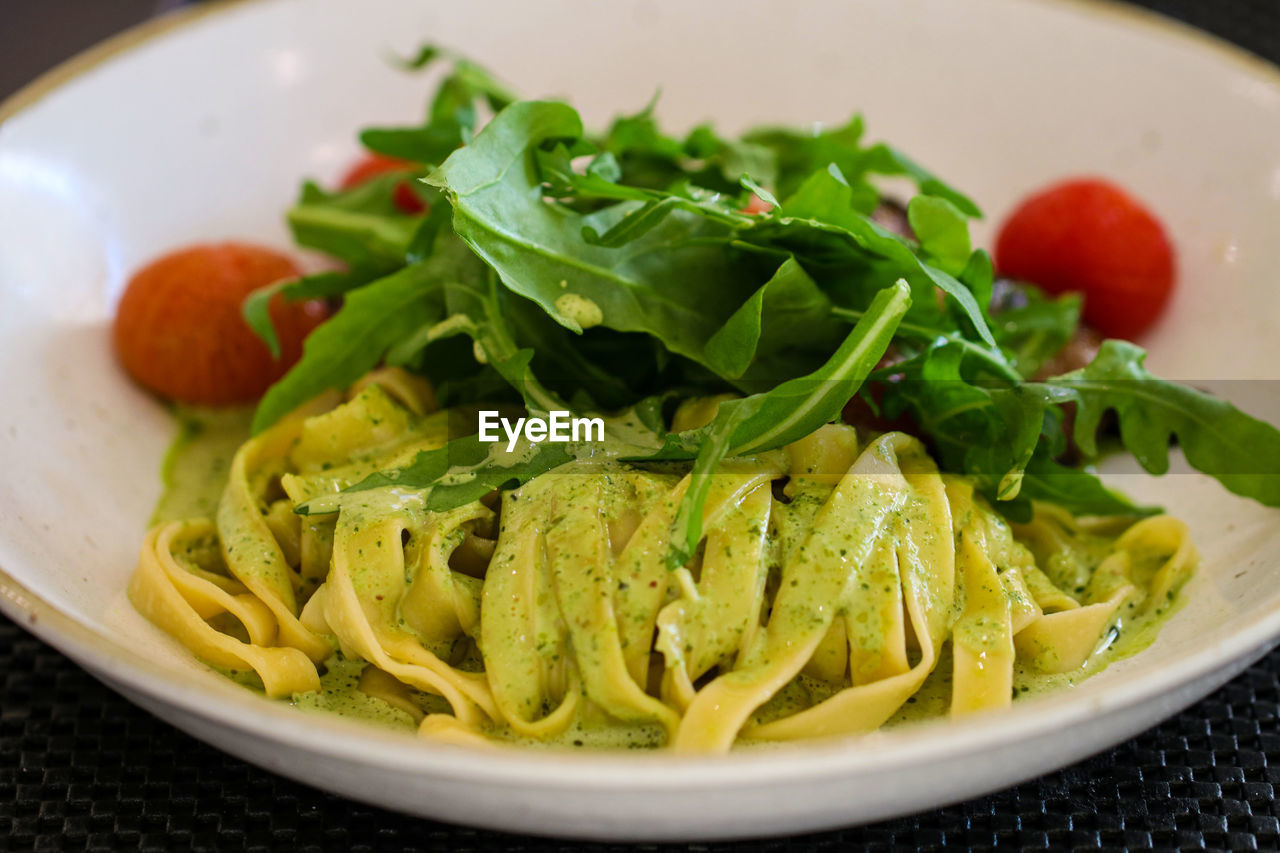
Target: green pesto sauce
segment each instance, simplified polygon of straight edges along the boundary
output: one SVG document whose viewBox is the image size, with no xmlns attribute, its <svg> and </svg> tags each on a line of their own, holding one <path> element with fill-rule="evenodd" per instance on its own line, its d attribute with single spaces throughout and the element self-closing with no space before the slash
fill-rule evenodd
<svg viewBox="0 0 1280 853">
<path fill-rule="evenodd" d="M 177 407 L 174 412 L 179 428 L 177 435 L 167 452 L 162 465 L 163 491 L 152 516 L 151 524 L 183 519 L 214 516 L 236 451 L 249 438 L 253 407 L 215 410 L 190 407 Z"/>
<path fill-rule="evenodd" d="M 1153 602 L 1151 609 L 1125 623 L 1123 616 L 1100 641 L 1098 650 L 1078 670 L 1047 675 L 1021 659 L 1016 662 L 1013 677 L 1013 698 L 1015 702 L 1076 686 L 1086 679 L 1097 674 L 1115 662 L 1126 659 L 1148 648 L 1156 639 L 1164 623 L 1186 603 L 1186 596 L 1179 592 L 1171 602 Z M 885 728 L 947 716 L 951 701 L 952 663 L 950 643 L 943 647 L 936 667 L 921 687 L 886 724 Z"/>
<path fill-rule="evenodd" d="M 225 677 L 242 686 L 258 692 L 264 691 L 262 681 L 252 669 L 231 669 L 210 665 L 210 667 Z"/>
<path fill-rule="evenodd" d="M 348 659 L 339 653 L 325 661 L 320 690 L 294 695 L 291 702 L 293 706 L 309 712 L 321 712 L 365 721 L 382 727 L 414 732 L 418 725 L 411 715 L 386 701 L 363 693 L 358 687 L 361 675 L 367 665 L 364 660 Z M 413 699 L 425 713 L 447 712 L 450 706 L 440 697 L 412 690 Z"/>
<path fill-rule="evenodd" d="M 890 728 L 901 724 L 940 718 L 948 715 L 951 701 L 953 664 L 950 642 L 943 646 L 934 670 L 925 680 L 920 689 L 908 699 L 886 723 L 884 728 Z"/>
<path fill-rule="evenodd" d="M 320 690 L 294 695 L 290 704 L 305 711 L 328 713 L 365 721 L 384 728 L 413 732 L 418 725 L 412 716 L 382 699 L 364 694 L 358 686 L 361 675 L 367 665 L 364 661 L 346 659 L 339 652 L 326 661 Z M 563 732 L 552 738 L 540 740 L 520 736 L 504 726 L 489 727 L 485 733 L 494 739 L 521 746 L 549 749 L 582 748 L 597 750 L 650 749 L 661 746 L 665 740 L 662 729 L 655 725 L 623 725 L 597 709 L 591 708 Z M 443 698 L 419 691 L 409 692 L 424 713 L 448 713 L 450 708 Z M 219 670 L 243 685 L 261 690 L 261 686 L 252 673 Z"/>
<path fill-rule="evenodd" d="M 1099 648 L 1077 671 L 1050 675 L 1039 672 L 1020 662 L 1014 668 L 1014 700 L 1028 698 L 1074 686 L 1103 670 L 1113 663 L 1126 659 L 1145 650 L 1154 642 L 1166 621 L 1186 604 L 1186 597 L 1180 590 L 1171 601 L 1153 602 L 1147 611 L 1130 619 L 1127 608 L 1122 608 L 1120 620 L 1112 626 L 1099 643 Z"/>
<path fill-rule="evenodd" d="M 520 736 L 505 726 L 488 727 L 486 734 L 495 739 L 525 748 L 559 749 L 580 748 L 599 751 L 604 750 L 635 750 L 654 749 L 665 745 L 665 735 L 660 726 L 654 725 L 622 723 L 610 717 L 594 706 L 589 706 L 563 733 L 541 740 Z"/>
</svg>

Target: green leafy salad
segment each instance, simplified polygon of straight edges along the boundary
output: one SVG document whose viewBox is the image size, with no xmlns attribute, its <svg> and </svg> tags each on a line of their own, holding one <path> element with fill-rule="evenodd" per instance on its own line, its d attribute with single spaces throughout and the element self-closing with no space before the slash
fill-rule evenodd
<svg viewBox="0 0 1280 853">
<path fill-rule="evenodd" d="M 341 309 L 307 339 L 303 358 L 261 401 L 253 427 L 259 431 L 327 389 L 343 388 L 382 363 L 429 377 L 443 406 L 489 404 L 609 416 L 610 430 L 626 429 L 619 457 L 639 466 L 692 461 L 692 480 L 676 519 L 672 559 L 682 560 L 696 544 L 711 472 L 727 458 L 777 449 L 856 408 L 875 424 L 902 424 L 927 444 L 943 471 L 972 475 L 978 491 L 1011 520 L 1028 519 L 1033 501 L 1051 502 L 1077 515 L 1151 514 L 1101 483 L 1087 468 L 1109 442 L 1121 446 L 1152 474 L 1165 473 L 1175 442 L 1193 465 L 1237 494 L 1280 506 L 1280 431 L 1213 397 L 1150 375 L 1139 346 L 1110 339 L 1084 368 L 1045 379 L 1042 369 L 1076 332 L 1081 306 L 1077 297 L 1050 298 L 1028 284 L 996 283 L 990 255 L 970 242 L 969 223 L 981 215 L 976 203 L 888 144 L 867 142 L 861 117 L 826 129 L 759 128 L 729 139 L 705 124 L 679 136 L 660 129 L 652 105 L 593 134 L 564 102 L 520 100 L 471 62 L 426 47 L 409 66 L 448 66 L 420 125 L 366 129 L 359 138 L 370 151 L 405 161 L 405 167 L 339 193 L 308 182 L 287 217 L 298 244 L 333 256 L 343 267 L 257 292 L 244 306 L 251 325 L 274 346 L 266 302 L 280 288 L 287 299 L 341 298 Z M 546 442 L 512 460 L 465 435 L 397 470 L 377 474 L 350 490 L 390 484 L 433 491 L 432 509 L 461 505 L 489 489 L 526 481 L 592 448 Z M 709 424 L 672 432 L 671 412 L 682 400 L 724 394 Z M 916 192 L 898 212 L 909 227 L 891 228 L 878 179 L 908 180 Z M 429 213 L 405 213 L 394 190 L 406 182 Z"/>
</svg>

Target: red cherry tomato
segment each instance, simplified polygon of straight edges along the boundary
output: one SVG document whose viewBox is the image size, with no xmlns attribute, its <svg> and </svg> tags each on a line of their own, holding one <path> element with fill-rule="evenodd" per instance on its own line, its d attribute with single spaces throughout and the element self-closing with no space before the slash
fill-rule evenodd
<svg viewBox="0 0 1280 853">
<path fill-rule="evenodd" d="M 1141 203 L 1119 187 L 1100 179 L 1083 178 L 1058 183 L 1024 200 L 1000 228 L 994 260 L 1001 274 L 1033 283 L 1050 293 L 1077 292 L 1084 296 L 1083 316 L 1086 322 L 1109 337 L 1135 338 L 1150 329 L 1169 303 L 1175 281 L 1175 254 L 1163 226 Z"/>
<path fill-rule="evenodd" d="M 375 153 L 369 153 L 356 162 L 346 173 L 339 185 L 345 191 L 360 185 L 375 177 L 385 174 L 413 169 L 416 166 L 412 162 Z M 407 181 L 396 183 L 393 199 L 396 206 L 405 213 L 412 215 L 420 215 L 427 212 L 427 206 L 414 191 Z"/>
<path fill-rule="evenodd" d="M 741 212 L 749 215 L 756 215 L 766 213 L 772 209 L 773 205 L 758 196 L 753 194 L 747 205 L 743 208 Z"/>
<path fill-rule="evenodd" d="M 253 401 L 299 359 L 305 336 L 328 316 L 323 301 L 286 302 L 278 293 L 268 308 L 281 345 L 281 358 L 276 360 L 244 320 L 240 309 L 245 298 L 255 289 L 301 274 L 293 261 L 280 253 L 250 244 L 197 245 L 162 256 L 137 272 L 128 285 L 118 307 L 113 330 L 114 349 L 126 370 L 142 385 L 163 396 L 192 404 L 223 405 Z"/>
</svg>

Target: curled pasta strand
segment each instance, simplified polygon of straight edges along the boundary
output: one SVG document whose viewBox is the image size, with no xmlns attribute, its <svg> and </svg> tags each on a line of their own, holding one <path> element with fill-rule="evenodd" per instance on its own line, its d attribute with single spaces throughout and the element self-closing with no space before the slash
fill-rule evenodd
<svg viewBox="0 0 1280 853">
<path fill-rule="evenodd" d="M 897 465 L 897 453 L 912 447 L 913 440 L 897 432 L 879 438 L 862 452 L 815 517 L 814 530 L 784 567 L 769 620 L 757 643 L 738 668 L 721 675 L 696 693 L 679 725 L 673 746 L 681 752 L 726 752 L 752 713 L 800 672 L 829 629 L 838 609 L 832 605 L 844 598 L 860 567 L 867 563 L 890 526 L 893 515 L 905 504 L 909 488 Z"/>
<path fill-rule="evenodd" d="M 906 508 L 893 529 L 894 537 L 884 537 L 872 560 L 901 596 L 920 657 L 914 666 L 905 667 L 905 632 L 899 636 L 901 645 L 893 649 L 894 664 L 869 672 L 881 675 L 851 679 L 855 683 L 812 707 L 776 721 L 748 728 L 743 735 L 764 740 L 786 740 L 807 737 L 865 732 L 878 728 L 917 690 L 936 666 L 952 605 L 951 592 L 955 584 L 955 558 L 951 532 L 951 511 L 943 482 L 932 462 L 912 444 L 901 446 L 897 459 L 911 493 Z M 861 646 L 864 659 L 872 658 L 865 644 Z M 846 606 L 846 626 L 850 617 Z"/>
<path fill-rule="evenodd" d="M 559 474 L 572 483 L 567 492 L 575 497 L 571 502 L 557 496 L 552 502 L 552 520 L 547 529 L 545 543 L 558 604 L 568 628 L 578 670 L 587 695 L 618 719 L 633 722 L 659 724 L 671 736 L 679 722 L 679 715 L 669 706 L 648 694 L 632 677 L 624 655 L 614 594 L 618 582 L 609 568 L 609 543 L 601 512 L 601 482 L 590 474 Z"/>
<path fill-rule="evenodd" d="M 324 605 L 325 620 L 347 653 L 368 661 L 396 678 L 446 699 L 461 722 L 479 727 L 483 716 L 494 717 L 497 713 L 484 674 L 461 672 L 441 660 L 388 618 L 387 608 L 394 608 L 395 600 L 375 591 L 379 581 L 393 589 L 396 582 L 403 584 L 403 553 L 400 549 L 399 528 L 392 519 L 362 525 L 358 520 L 340 518 L 336 532 L 333 564 L 326 586 Z M 362 573 L 362 595 L 357 592 L 353 574 Z"/>
<path fill-rule="evenodd" d="M 568 635 L 558 608 L 554 606 L 554 584 L 546 554 L 545 527 L 548 505 L 536 499 L 536 488 L 505 497 L 499 536 L 482 591 L 481 645 L 494 700 L 502 719 L 518 734 L 534 738 L 550 738 L 564 731 L 576 716 L 581 698 L 581 684 L 570 662 Z"/>
<path fill-rule="evenodd" d="M 281 643 L 300 650 L 315 662 L 323 661 L 333 650 L 327 641 L 306 629 L 297 619 L 299 609 L 295 591 L 296 577 L 263 514 L 265 480 L 271 479 L 267 469 L 274 468 L 297 437 L 302 425 L 301 419 L 289 418 L 249 441 L 239 450 L 233 460 L 229 480 L 218 509 L 217 524 L 228 569 L 253 595 L 271 610 L 277 622 Z"/>
<path fill-rule="evenodd" d="M 270 625 L 271 611 L 249 596 L 232 594 L 205 579 L 191 574 L 173 558 L 175 540 L 207 534 L 210 526 L 207 522 L 174 522 L 156 527 L 147 536 L 128 591 L 131 602 L 142 614 L 168 632 L 198 657 L 213 665 L 231 669 L 250 668 L 258 675 L 268 696 L 279 698 L 320 688 L 316 667 L 305 654 L 296 648 L 269 646 L 269 637 L 275 633 Z M 206 622 L 223 612 L 230 613 L 240 620 L 254 641 L 245 642 L 217 629 Z"/>
</svg>

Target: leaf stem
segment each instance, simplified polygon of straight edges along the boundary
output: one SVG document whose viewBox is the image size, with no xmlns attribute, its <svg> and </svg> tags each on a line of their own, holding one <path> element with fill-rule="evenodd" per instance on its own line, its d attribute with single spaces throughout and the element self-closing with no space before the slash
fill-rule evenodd
<svg viewBox="0 0 1280 853">
<path fill-rule="evenodd" d="M 968 353 L 976 357 L 994 371 L 998 376 L 1017 384 L 1023 383 L 1026 379 L 1008 364 L 1003 355 L 964 338 L 953 332 L 944 332 L 904 321 L 898 325 L 898 331 L 919 340 L 932 341 L 939 339 L 944 339 L 961 347 Z M 865 315 L 865 311 L 836 306 L 831 309 L 833 315 L 855 323 Z"/>
</svg>

